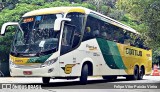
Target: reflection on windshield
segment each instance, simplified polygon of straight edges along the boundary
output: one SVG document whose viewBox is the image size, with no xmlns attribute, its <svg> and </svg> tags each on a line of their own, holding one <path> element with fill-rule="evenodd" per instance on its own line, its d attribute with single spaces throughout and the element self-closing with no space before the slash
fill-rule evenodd
<svg viewBox="0 0 160 92">
<path fill-rule="evenodd" d="M 53 15 L 46 15 L 38 16 L 23 18 L 20 24 L 22 31 L 19 28 L 17 31 L 13 44 L 11 51 L 17 53 L 35 53 L 43 52 L 47 51 L 52 50 L 56 51 L 58 47 L 59 37 L 60 31 L 56 31 L 55 33 L 53 26 L 54 28 L 54 22 L 57 17 L 56 18 L 56 13 L 55 15 L 51 14 Z"/>
</svg>

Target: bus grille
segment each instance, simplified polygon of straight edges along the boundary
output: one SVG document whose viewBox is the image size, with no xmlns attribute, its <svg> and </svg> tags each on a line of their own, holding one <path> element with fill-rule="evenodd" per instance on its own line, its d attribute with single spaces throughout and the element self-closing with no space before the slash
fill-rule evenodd
<svg viewBox="0 0 160 92">
<path fill-rule="evenodd" d="M 35 64 L 33 65 L 17 65 L 16 68 L 18 68 L 29 69 L 34 68 L 40 68 L 41 66 L 41 64 Z"/>
</svg>

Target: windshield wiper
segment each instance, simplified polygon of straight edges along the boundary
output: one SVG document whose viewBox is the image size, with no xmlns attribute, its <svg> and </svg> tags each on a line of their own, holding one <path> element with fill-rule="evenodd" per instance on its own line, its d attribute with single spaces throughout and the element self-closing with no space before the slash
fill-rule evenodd
<svg viewBox="0 0 160 92">
<path fill-rule="evenodd" d="M 40 56 L 50 54 L 56 52 L 56 48 L 53 48 L 53 49 L 41 52 L 41 51 L 37 53 L 37 56 Z"/>
</svg>

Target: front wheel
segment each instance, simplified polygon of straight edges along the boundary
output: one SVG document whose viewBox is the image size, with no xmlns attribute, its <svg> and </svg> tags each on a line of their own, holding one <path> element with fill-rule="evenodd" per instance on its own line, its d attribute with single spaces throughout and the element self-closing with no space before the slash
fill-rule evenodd
<svg viewBox="0 0 160 92">
<path fill-rule="evenodd" d="M 86 63 L 82 68 L 80 79 L 80 83 L 83 85 L 87 84 L 88 72 L 88 65 Z"/>
<path fill-rule="evenodd" d="M 50 77 L 42 77 L 42 81 L 44 84 L 48 84 L 50 81 Z"/>
</svg>

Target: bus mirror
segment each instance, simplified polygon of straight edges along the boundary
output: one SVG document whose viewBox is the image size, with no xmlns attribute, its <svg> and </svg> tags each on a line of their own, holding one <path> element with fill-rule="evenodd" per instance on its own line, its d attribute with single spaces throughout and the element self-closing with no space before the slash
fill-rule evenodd
<svg viewBox="0 0 160 92">
<path fill-rule="evenodd" d="M 17 22 L 6 22 L 8 23 L 4 23 L 2 26 L 0 35 L 4 36 L 7 26 L 19 26 L 19 23 Z"/>
<path fill-rule="evenodd" d="M 54 27 L 54 31 L 59 31 L 60 30 L 62 21 L 71 21 L 71 19 L 67 18 L 58 18 L 55 20 Z"/>
</svg>

